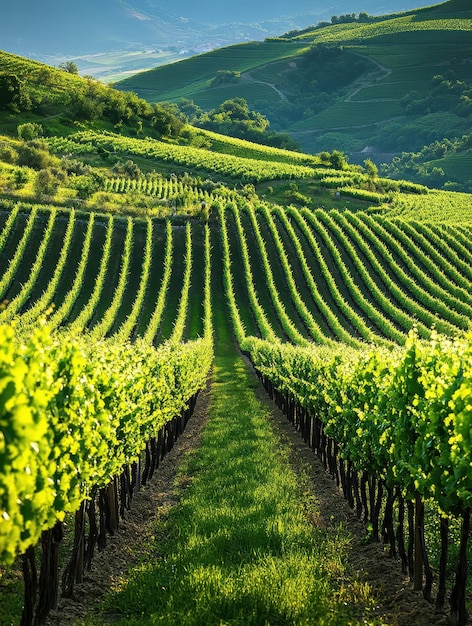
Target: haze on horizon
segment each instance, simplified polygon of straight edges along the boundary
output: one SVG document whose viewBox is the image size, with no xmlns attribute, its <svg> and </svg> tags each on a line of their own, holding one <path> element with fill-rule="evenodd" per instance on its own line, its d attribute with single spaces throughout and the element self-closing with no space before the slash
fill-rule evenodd
<svg viewBox="0 0 472 626">
<path fill-rule="evenodd" d="M 251 0 L 241 0 L 237 3 L 224 3 L 214 0 L 208 0 L 196 3 L 191 0 L 134 0 L 127 2 L 121 0 L 83 0 L 79 3 L 68 0 L 45 0 L 40 3 L 30 0 L 15 0 L 15 2 L 5 2 L 0 23 L 0 49 L 39 60 L 55 57 L 70 58 L 74 56 L 137 50 L 162 49 L 185 50 L 197 52 L 243 41 L 261 39 L 316 24 L 320 21 L 330 20 L 331 16 L 364 11 L 370 14 L 386 14 L 425 6 L 430 3 L 419 0 L 393 0 L 389 2 L 374 0 L 333 0 L 328 3 L 324 0 L 293 0 L 288 7 L 286 0 L 264 0 L 256 3 Z"/>
</svg>

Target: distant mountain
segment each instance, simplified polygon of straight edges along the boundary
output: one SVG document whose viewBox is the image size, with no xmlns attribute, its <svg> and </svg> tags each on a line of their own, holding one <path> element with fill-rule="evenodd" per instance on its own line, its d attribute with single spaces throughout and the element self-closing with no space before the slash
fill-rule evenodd
<svg viewBox="0 0 472 626">
<path fill-rule="evenodd" d="M 261 39 L 329 19 L 334 15 L 364 11 L 375 15 L 409 9 L 418 5 L 418 0 L 394 0 L 390 2 L 375 0 L 293 0 L 290 4 L 285 0 L 244 0 L 228 3 L 217 0 L 198 2 L 191 0 L 98 0 L 44 0 L 40 3 L 29 0 L 16 0 L 2 5 L 0 24 L 0 49 L 43 61 L 109 52 L 163 48 L 194 52 L 203 49 L 209 50 L 220 46 L 247 40 Z"/>
</svg>

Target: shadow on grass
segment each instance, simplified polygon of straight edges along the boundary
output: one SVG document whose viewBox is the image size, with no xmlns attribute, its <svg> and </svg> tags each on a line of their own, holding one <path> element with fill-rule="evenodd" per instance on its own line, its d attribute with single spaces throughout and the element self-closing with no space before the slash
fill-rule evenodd
<svg viewBox="0 0 472 626">
<path fill-rule="evenodd" d="M 199 449 L 188 457 L 182 470 L 187 487 L 178 506 L 172 509 L 155 533 L 164 539 L 155 546 L 156 558 L 143 564 L 133 572 L 121 591 L 114 593 L 110 599 L 104 621 L 128 625 L 163 624 L 184 626 L 234 624 L 254 625 L 277 624 L 346 624 L 350 622 L 344 603 L 338 602 L 340 591 L 338 581 L 343 571 L 342 558 L 347 542 L 336 530 L 328 531 L 313 527 L 296 478 L 289 465 L 286 451 L 281 448 L 267 421 L 267 409 L 258 401 L 249 385 L 244 363 L 230 350 L 216 358 L 213 377 L 210 416 Z M 124 617 L 117 622 L 117 611 Z"/>
</svg>

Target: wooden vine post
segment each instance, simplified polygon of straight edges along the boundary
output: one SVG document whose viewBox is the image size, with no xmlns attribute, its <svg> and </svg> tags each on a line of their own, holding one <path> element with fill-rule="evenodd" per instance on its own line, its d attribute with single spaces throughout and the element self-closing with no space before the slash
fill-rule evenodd
<svg viewBox="0 0 472 626">
<path fill-rule="evenodd" d="M 468 623 L 468 614 L 466 606 L 467 559 L 467 545 L 470 532 L 470 509 L 466 509 L 463 515 L 460 546 L 459 563 L 457 568 L 455 584 L 451 594 L 450 601 L 451 610 L 450 619 L 451 626 L 463 626 Z"/>
<path fill-rule="evenodd" d="M 415 523 L 414 527 L 415 531 L 414 550 L 414 591 L 421 591 L 423 588 L 423 560 L 422 541 L 422 537 L 424 518 L 424 504 L 421 499 L 420 495 L 416 492 L 415 503 Z"/>
</svg>

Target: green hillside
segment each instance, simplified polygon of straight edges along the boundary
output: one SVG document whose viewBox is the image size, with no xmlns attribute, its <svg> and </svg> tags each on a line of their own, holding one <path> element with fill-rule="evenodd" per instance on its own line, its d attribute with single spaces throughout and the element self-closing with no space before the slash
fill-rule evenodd
<svg viewBox="0 0 472 626">
<path fill-rule="evenodd" d="M 39 123 L 44 134 L 53 136 L 67 134 L 81 128 L 92 128 L 112 130 L 119 130 L 126 134 L 145 133 L 154 136 L 178 134 L 183 124 L 172 113 L 158 105 L 151 105 L 130 92 L 123 93 L 113 89 L 91 78 L 79 77 L 75 63 L 65 63 L 63 67 L 54 67 L 0 50 L 0 133 L 16 136 L 18 123 Z"/>
<path fill-rule="evenodd" d="M 193 127 L 168 108 L 60 70 L 1 53 L 9 67 L 0 76 L 0 410 L 0 613 L 5 623 L 37 626 L 55 606 L 59 592 L 82 603 L 72 617 L 90 623 L 123 623 L 215 624 L 312 623 L 315 614 L 325 623 L 396 623 L 407 588 L 415 595 L 415 624 L 442 620 L 447 598 L 456 624 L 465 625 L 472 598 L 466 575 L 472 486 L 470 463 L 472 375 L 472 194 L 429 187 L 404 178 L 385 178 L 365 152 L 362 166 L 349 163 L 341 149 L 323 150 L 313 154 L 272 147 Z M 202 444 L 195 439 L 179 478 L 180 504 L 157 507 L 158 525 L 120 558 L 136 568 L 121 575 L 98 612 L 81 584 L 89 575 L 95 544 L 106 558 L 107 537 L 115 535 L 139 488 L 148 482 L 185 427 L 204 388 L 212 395 Z M 294 472 L 286 438 L 277 436 L 273 408 L 262 411 L 257 377 L 304 440 L 296 446 L 332 478 L 333 509 L 341 510 L 340 489 L 346 500 L 346 520 L 356 514 L 357 541 L 334 515 L 318 510 L 319 481 L 311 480 L 305 459 Z M 351 565 L 352 553 L 383 539 L 401 576 L 401 594 L 366 583 L 364 558 Z M 264 47 L 252 46 L 254 74 L 270 63 L 299 63 L 297 53 L 306 43 L 304 35 Z M 445 157 L 452 176 L 463 166 L 453 141 L 448 156 L 425 146 L 424 156 L 433 164 Z M 449 3 L 417 15 L 455 25 Z M 335 36 L 362 28 L 358 22 L 317 29 L 314 35 Z M 330 64 L 341 67 L 344 51 L 323 49 Z M 326 120 L 349 104 L 349 99 L 319 113 Z M 382 39 L 385 19 L 368 25 Z M 391 18 L 414 24 L 416 14 Z M 437 571 L 438 587 L 429 583 Z"/>
<path fill-rule="evenodd" d="M 140 74 L 117 84 L 118 88 L 131 89 L 152 102 L 190 100 L 206 111 L 217 108 L 223 101 L 237 97 L 245 98 L 250 106 L 267 116 L 273 130 L 290 133 L 305 152 L 339 149 L 347 153 L 353 162 L 362 162 L 366 155 L 378 163 L 389 162 L 394 154 L 417 151 L 432 141 L 457 138 L 470 133 L 472 69 L 469 62 L 472 52 L 472 9 L 465 3 L 452 1 L 403 14 L 372 18 L 366 15 L 348 23 L 334 23 L 273 40 L 229 47 Z M 458 170 L 451 178 L 446 165 L 445 176 L 434 185 L 450 181 L 468 185 L 471 177 Z M 217 81 L 218 72 L 225 70 L 238 73 L 237 77 L 225 82 Z M 462 159 L 462 152 L 458 152 L 456 159 Z"/>
</svg>

